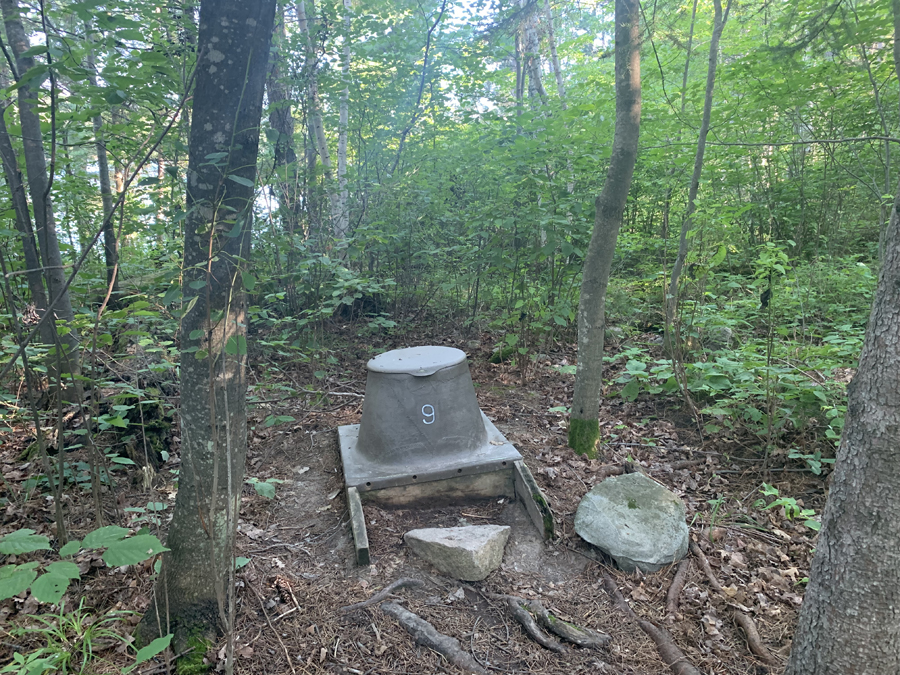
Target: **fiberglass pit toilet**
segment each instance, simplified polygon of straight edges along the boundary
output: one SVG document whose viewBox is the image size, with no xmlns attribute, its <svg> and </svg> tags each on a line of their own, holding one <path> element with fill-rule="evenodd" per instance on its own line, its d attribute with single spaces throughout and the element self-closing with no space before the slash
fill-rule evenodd
<svg viewBox="0 0 900 675">
<path fill-rule="evenodd" d="M 370 360 L 361 424 L 339 427 L 339 442 L 358 563 L 367 565 L 369 557 L 362 503 L 370 501 L 382 506 L 404 508 L 468 502 L 502 496 L 521 499 L 532 519 L 545 536 L 552 536 L 553 528 L 549 507 L 518 452 L 481 411 L 478 405 L 465 353 L 455 347 L 423 346 L 386 352 Z"/>
</svg>

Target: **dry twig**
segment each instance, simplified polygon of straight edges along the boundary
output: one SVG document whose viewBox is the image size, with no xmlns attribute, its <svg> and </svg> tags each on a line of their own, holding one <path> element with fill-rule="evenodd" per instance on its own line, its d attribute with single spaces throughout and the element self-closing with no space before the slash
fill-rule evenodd
<svg viewBox="0 0 900 675">
<path fill-rule="evenodd" d="M 342 607 L 339 612 L 349 612 L 364 608 L 378 603 L 385 599 L 395 591 L 405 587 L 412 588 L 422 587 L 425 584 L 420 580 L 409 578 L 400 578 L 366 600 L 361 602 Z"/>
</svg>

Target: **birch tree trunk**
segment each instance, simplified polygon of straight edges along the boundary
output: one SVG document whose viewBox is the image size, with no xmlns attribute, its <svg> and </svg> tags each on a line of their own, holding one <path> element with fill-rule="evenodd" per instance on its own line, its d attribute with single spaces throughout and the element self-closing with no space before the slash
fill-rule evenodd
<svg viewBox="0 0 900 675">
<path fill-rule="evenodd" d="M 577 453 L 597 457 L 596 444 L 599 437 L 598 414 L 601 394 L 605 319 L 605 297 L 618 233 L 621 225 L 634 170 L 638 146 L 641 106 L 640 55 L 640 11 L 639 0 L 615 0 L 615 52 L 616 120 L 612 151 L 605 184 L 595 202 L 596 212 L 593 233 L 585 258 L 578 311 L 578 360 L 568 436 L 569 444 Z"/>
<path fill-rule="evenodd" d="M 59 246 L 52 202 L 48 189 L 49 180 L 40 121 L 35 109 L 35 102 L 39 95 L 39 79 L 35 78 L 17 89 L 18 104 L 28 188 L 34 214 L 34 228 L 39 247 L 48 294 L 48 306 L 57 319 L 70 323 L 74 316 L 69 294 L 65 287 L 65 277 Z M 23 55 L 31 46 L 23 27 L 18 0 L 0 0 L 0 10 L 3 16 L 8 41 L 13 53 L 19 78 L 35 65 L 33 57 Z M 63 372 L 77 373 L 77 356 L 78 338 L 73 329 L 60 339 L 69 352 L 62 360 Z"/>
<path fill-rule="evenodd" d="M 666 324 L 667 344 L 672 345 L 672 332 L 678 301 L 678 287 L 680 277 L 688 251 L 688 243 L 687 236 L 693 223 L 692 216 L 696 208 L 696 202 L 703 165 L 706 143 L 709 130 L 720 39 L 730 10 L 731 0 L 729 0 L 724 12 L 720 0 L 714 0 L 714 25 L 710 45 L 707 77 L 703 113 L 699 132 L 693 172 L 689 189 L 687 208 L 682 224 L 679 242 L 679 248 L 673 268 L 666 300 Z"/>
<path fill-rule="evenodd" d="M 556 44 L 553 20 L 553 16 L 549 0 L 544 0 L 544 8 L 547 27 L 547 35 L 551 57 L 551 61 L 557 85 L 557 91 L 562 109 L 567 111 L 566 96 Z"/>
<path fill-rule="evenodd" d="M 189 149 L 184 252 L 184 290 L 186 306 L 181 325 L 181 404 L 182 458 L 178 492 L 161 573 L 152 602 L 138 629 L 138 640 L 145 643 L 158 636 L 174 631 L 177 654 L 192 646 L 193 661 L 198 664 L 215 634 L 231 624 L 233 605 L 233 544 L 246 458 L 246 391 L 247 317 L 243 266 L 249 258 L 262 101 L 275 12 L 276 0 L 201 0 L 198 61 Z"/>
</svg>

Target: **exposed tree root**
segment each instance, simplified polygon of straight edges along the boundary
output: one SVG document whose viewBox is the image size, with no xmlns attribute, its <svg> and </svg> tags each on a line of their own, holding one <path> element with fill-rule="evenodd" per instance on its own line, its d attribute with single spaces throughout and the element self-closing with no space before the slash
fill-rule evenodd
<svg viewBox="0 0 900 675">
<path fill-rule="evenodd" d="M 580 647 L 598 649 L 608 646 L 612 639 L 608 634 L 602 633 L 564 621 L 553 615 L 545 609 L 539 600 L 529 600 L 526 607 L 536 618 L 538 623 L 551 632 L 564 639 Z"/>
<path fill-rule="evenodd" d="M 504 601 L 514 617 L 534 640 L 546 648 L 558 653 L 566 653 L 566 647 L 543 633 L 541 626 L 567 641 L 584 648 L 598 649 L 607 647 L 612 640 L 611 636 L 561 620 L 549 612 L 539 600 L 529 600 L 516 596 L 491 593 L 466 585 L 466 588 L 487 598 Z"/>
<path fill-rule="evenodd" d="M 477 663 L 474 658 L 462 649 L 458 640 L 439 632 L 428 622 L 396 603 L 391 601 L 380 604 L 381 610 L 398 621 L 405 630 L 410 633 L 416 643 L 432 649 L 444 656 L 447 660 L 467 673 L 474 673 L 478 675 L 488 675 L 488 672 Z"/>
<path fill-rule="evenodd" d="M 666 609 L 667 616 L 675 616 L 678 612 L 680 595 L 683 589 L 690 566 L 690 558 L 684 558 L 679 564 L 676 574 L 667 592 Z"/>
<path fill-rule="evenodd" d="M 639 626 L 654 642 L 662 659 L 676 675 L 702 675 L 700 671 L 691 663 L 684 654 L 675 644 L 668 631 L 646 620 L 639 618 L 619 591 L 614 580 L 604 573 L 603 578 L 604 587 L 613 600 L 618 609 L 637 622 Z"/>
<path fill-rule="evenodd" d="M 524 600 L 515 596 L 503 596 L 512 615 L 523 627 L 532 639 L 545 648 L 558 653 L 567 653 L 567 648 L 555 640 L 549 637 L 540 629 L 530 611 L 526 608 L 528 603 Z"/>
<path fill-rule="evenodd" d="M 424 582 L 416 579 L 408 578 L 400 578 L 366 600 L 361 602 L 342 607 L 339 612 L 349 612 L 364 608 L 378 603 L 386 599 L 389 595 L 398 590 L 405 587 L 410 588 L 416 588 L 424 586 Z"/>
<path fill-rule="evenodd" d="M 762 661 L 769 665 L 780 665 L 779 661 L 765 646 L 760 636 L 755 622 L 751 616 L 741 610 L 730 605 L 733 611 L 732 619 L 744 632 L 750 651 Z M 710 584 L 722 597 L 727 602 L 723 589 L 700 546 L 693 541 L 689 544 L 691 552 L 698 560 Z"/>
</svg>

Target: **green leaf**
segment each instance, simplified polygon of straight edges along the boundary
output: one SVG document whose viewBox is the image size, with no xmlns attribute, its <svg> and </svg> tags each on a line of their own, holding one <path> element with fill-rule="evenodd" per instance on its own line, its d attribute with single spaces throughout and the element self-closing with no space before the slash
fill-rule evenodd
<svg viewBox="0 0 900 675">
<path fill-rule="evenodd" d="M 71 579 L 80 579 L 80 574 L 77 564 L 67 561 L 58 561 L 49 564 L 46 568 L 46 572 Z"/>
<path fill-rule="evenodd" d="M 33 582 L 31 589 L 32 593 L 37 600 L 44 603 L 54 604 L 58 604 L 64 594 L 68 588 L 71 580 L 69 577 L 46 572 Z"/>
<path fill-rule="evenodd" d="M 84 538 L 83 545 L 84 548 L 98 548 L 107 547 L 116 542 L 121 540 L 128 535 L 129 530 L 120 526 L 110 525 L 98 529 L 91 532 Z"/>
<path fill-rule="evenodd" d="M 727 250 L 724 245 L 720 245 L 715 255 L 710 259 L 709 264 L 709 268 L 711 269 L 717 266 L 722 263 L 725 259 L 727 254 Z"/>
<path fill-rule="evenodd" d="M 623 399 L 633 402 L 637 397 L 640 391 L 640 387 L 637 379 L 633 377 L 623 388 L 620 393 Z"/>
<path fill-rule="evenodd" d="M 240 569 L 248 564 L 252 559 L 245 557 L 235 557 L 235 570 Z"/>
<path fill-rule="evenodd" d="M 244 288 L 248 291 L 253 292 L 256 286 L 257 282 L 256 277 L 252 274 L 248 272 L 242 272 L 242 280 Z"/>
<path fill-rule="evenodd" d="M 0 568 L 0 601 L 13 597 L 17 595 L 28 588 L 37 576 L 37 572 L 33 568 L 37 563 L 26 565 L 10 565 Z"/>
<path fill-rule="evenodd" d="M 254 482 L 253 485 L 257 493 L 261 496 L 265 497 L 269 499 L 274 499 L 276 491 L 275 487 L 272 483 L 266 482 Z"/>
<path fill-rule="evenodd" d="M 110 461 L 113 463 L 125 465 L 136 465 L 136 462 L 135 462 L 129 458 L 116 456 L 111 458 Z"/>
<path fill-rule="evenodd" d="M 30 58 L 47 52 L 47 47 L 44 45 L 37 45 L 31 47 L 20 54 L 18 58 Z"/>
<path fill-rule="evenodd" d="M 103 556 L 104 561 L 111 567 L 118 567 L 137 564 L 169 549 L 164 547 L 155 535 L 145 534 L 119 540 L 111 545 Z"/>
<path fill-rule="evenodd" d="M 60 556 L 65 557 L 71 556 L 76 554 L 82 549 L 82 545 L 80 540 L 71 540 L 62 547 L 59 552 Z"/>
<path fill-rule="evenodd" d="M 47 537 L 40 535 L 35 535 L 34 530 L 28 529 L 20 529 L 5 536 L 0 542 L 0 553 L 10 555 L 17 555 L 31 552 L 39 550 L 50 550 L 49 541 Z"/>
<path fill-rule="evenodd" d="M 255 183 L 243 177 L 233 174 L 228 176 L 228 179 L 241 185 L 247 187 L 254 187 Z"/>
<path fill-rule="evenodd" d="M 189 339 L 194 340 L 201 338 L 205 333 L 206 331 L 200 329 L 196 329 L 191 331 L 189 335 Z"/>
<path fill-rule="evenodd" d="M 226 341 L 225 350 L 226 354 L 235 355 L 247 355 L 247 344 L 246 337 L 242 335 L 235 335 L 237 336 L 232 336 Z"/>
<path fill-rule="evenodd" d="M 163 651 L 169 646 L 173 636 L 172 634 L 168 634 L 168 635 L 157 638 L 137 652 L 135 664 L 136 665 L 149 660 Z"/>
</svg>

